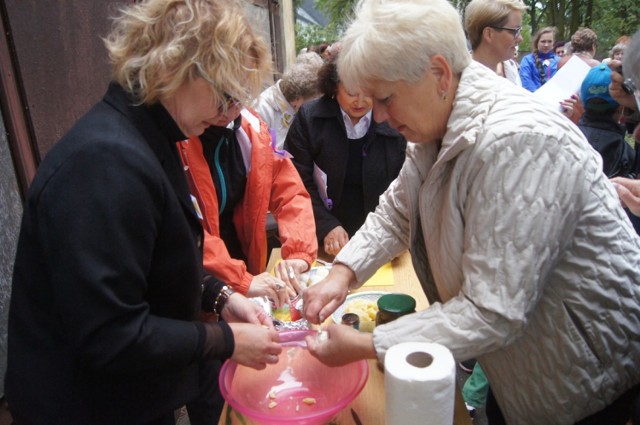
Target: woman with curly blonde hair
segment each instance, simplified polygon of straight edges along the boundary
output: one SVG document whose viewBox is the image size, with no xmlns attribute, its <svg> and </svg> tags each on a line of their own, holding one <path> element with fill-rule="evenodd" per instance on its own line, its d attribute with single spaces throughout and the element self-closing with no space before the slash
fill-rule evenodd
<svg viewBox="0 0 640 425">
<path fill-rule="evenodd" d="M 270 59 L 266 45 L 249 27 L 238 0 L 219 2 L 208 0 L 172 0 L 166 1 L 150 0 L 123 10 L 112 31 L 105 41 L 114 70 L 114 79 L 127 91 L 135 95 L 141 103 L 152 103 L 175 94 L 185 82 L 199 78 L 204 80 L 218 102 L 226 101 L 225 94 L 243 102 L 248 102 L 255 98 L 271 70 Z"/>
<path fill-rule="evenodd" d="M 486 411 L 489 424 L 609 424 L 624 425 L 629 415 L 628 407 L 640 391 L 640 286 L 637 278 L 640 267 L 640 242 L 609 180 L 602 171 L 602 162 L 576 126 L 535 96 L 509 83 L 469 57 L 459 14 L 448 0 L 363 0 L 355 11 L 355 18 L 343 37 L 337 72 L 346 87 L 357 87 L 373 98 L 375 121 L 386 122 L 410 140 L 402 170 L 382 196 L 376 209 L 336 257 L 328 276 L 303 292 L 305 319 L 320 324 L 344 302 L 348 292 L 362 286 L 380 266 L 409 248 L 415 272 L 430 303 L 428 308 L 376 327 L 372 334 L 334 323 L 323 328 L 329 337 L 321 341 L 306 337 L 309 353 L 332 367 L 365 358 L 384 362 L 395 345 L 406 342 L 436 342 L 450 349 L 455 361 L 477 358 L 491 385 Z"/>
<path fill-rule="evenodd" d="M 176 148 L 176 142 L 200 134 L 231 106 L 257 95 L 271 63 L 264 43 L 253 33 L 239 2 L 224 0 L 149 0 L 122 8 L 106 41 L 115 76 L 103 99 L 81 118 L 49 153 L 40 166 L 25 203 L 23 224 L 15 265 L 8 335 L 9 343 L 5 391 L 16 424 L 175 424 L 174 410 L 186 405 L 191 424 L 216 425 L 223 405 L 217 383 L 220 362 L 232 357 L 238 363 L 259 369 L 277 361 L 281 349 L 270 319 L 259 307 L 202 270 L 203 231 Z M 204 324 L 198 320 L 202 310 L 214 312 L 225 321 Z"/>
</svg>

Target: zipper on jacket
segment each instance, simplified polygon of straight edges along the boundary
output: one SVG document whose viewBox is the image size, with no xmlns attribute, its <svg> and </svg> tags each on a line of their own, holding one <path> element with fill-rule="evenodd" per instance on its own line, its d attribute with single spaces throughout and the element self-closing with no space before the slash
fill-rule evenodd
<svg viewBox="0 0 640 425">
<path fill-rule="evenodd" d="M 220 164 L 220 150 L 222 145 L 228 145 L 228 139 L 223 136 L 217 146 L 215 151 L 214 160 L 215 165 L 217 173 L 219 178 L 220 184 L 221 198 L 219 210 L 219 215 L 222 215 L 226 205 L 227 195 L 226 180 L 225 182 L 224 174 L 222 168 Z"/>
</svg>

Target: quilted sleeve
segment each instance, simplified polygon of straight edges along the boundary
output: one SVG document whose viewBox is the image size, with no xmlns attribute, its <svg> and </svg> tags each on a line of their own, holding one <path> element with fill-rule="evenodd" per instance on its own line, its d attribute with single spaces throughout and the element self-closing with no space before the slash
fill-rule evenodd
<svg viewBox="0 0 640 425">
<path fill-rule="evenodd" d="M 573 143 L 562 143 L 555 134 L 524 133 L 511 135 L 485 144 L 485 149 L 477 149 L 466 162 L 459 160 L 455 167 L 461 168 L 451 173 L 458 180 L 452 185 L 459 195 L 448 216 L 459 215 L 462 229 L 462 254 L 454 266 L 459 268 L 461 287 L 447 302 L 434 304 L 416 315 L 398 320 L 375 330 L 374 343 L 381 359 L 391 345 L 408 340 L 440 343 L 448 347 L 456 358 L 471 358 L 506 345 L 521 334 L 548 283 L 548 275 L 572 237 L 594 180 L 599 173 L 597 160 Z"/>
</svg>

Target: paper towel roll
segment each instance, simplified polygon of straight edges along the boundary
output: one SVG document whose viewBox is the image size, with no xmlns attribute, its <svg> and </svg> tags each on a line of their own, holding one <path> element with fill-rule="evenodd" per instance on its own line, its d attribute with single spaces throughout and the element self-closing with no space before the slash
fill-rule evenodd
<svg viewBox="0 0 640 425">
<path fill-rule="evenodd" d="M 413 343 L 409 342 L 395 345 L 388 350 L 385 359 L 385 377 L 386 425 L 451 425 L 453 421 L 455 390 L 455 362 L 451 353 L 446 347 L 435 343 Z"/>
</svg>

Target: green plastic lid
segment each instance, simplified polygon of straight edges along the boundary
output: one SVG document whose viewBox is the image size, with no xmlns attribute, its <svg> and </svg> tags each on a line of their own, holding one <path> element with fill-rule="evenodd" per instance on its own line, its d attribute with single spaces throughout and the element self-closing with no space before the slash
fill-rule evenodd
<svg viewBox="0 0 640 425">
<path fill-rule="evenodd" d="M 416 307 L 416 302 L 414 298 L 407 294 L 395 293 L 382 295 L 378 300 L 377 303 L 379 310 L 381 310 L 392 313 L 403 314 L 414 312 Z"/>
</svg>

